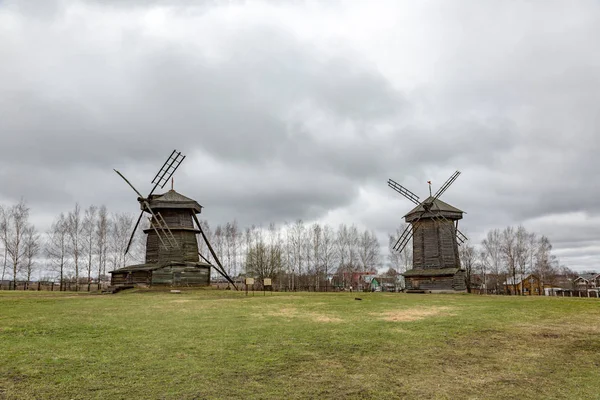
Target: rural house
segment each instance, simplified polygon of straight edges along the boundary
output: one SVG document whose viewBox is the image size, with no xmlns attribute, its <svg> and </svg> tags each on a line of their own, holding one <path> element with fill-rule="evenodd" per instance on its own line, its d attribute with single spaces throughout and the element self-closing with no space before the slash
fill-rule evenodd
<svg viewBox="0 0 600 400">
<path fill-rule="evenodd" d="M 510 295 L 543 295 L 543 283 L 536 275 L 532 274 L 517 274 L 515 277 L 509 276 L 503 284 L 505 288 L 506 293 Z"/>
</svg>

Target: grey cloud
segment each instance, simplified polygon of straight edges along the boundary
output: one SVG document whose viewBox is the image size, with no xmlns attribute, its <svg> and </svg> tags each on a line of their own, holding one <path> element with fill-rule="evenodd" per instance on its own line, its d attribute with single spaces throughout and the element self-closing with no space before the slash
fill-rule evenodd
<svg viewBox="0 0 600 400">
<path fill-rule="evenodd" d="M 392 43 L 388 53 L 399 56 L 376 59 L 375 53 L 354 51 L 351 42 L 337 48 L 301 38 L 285 26 L 260 19 L 214 33 L 215 59 L 191 38 L 182 43 L 142 32 L 133 25 L 120 29 L 117 42 L 103 41 L 108 32 L 64 22 L 64 10 L 72 3 L 50 2 L 39 8 L 12 2 L 0 7 L 0 13 L 16 13 L 21 25 L 13 31 L 8 24 L 1 32 L 8 40 L 0 40 L 0 51 L 7 56 L 0 67 L 0 130 L 2 145 L 0 197 L 8 199 L 28 198 L 32 206 L 56 214 L 75 203 L 105 203 L 114 209 L 136 211 L 133 195 L 111 170 L 118 167 L 142 189 L 173 147 L 191 156 L 176 177 L 176 187 L 206 206 L 204 217 L 221 222 L 236 217 L 245 224 L 298 219 L 319 219 L 333 210 L 345 210 L 353 220 L 377 230 L 380 236 L 393 231 L 410 205 L 385 186 L 390 176 L 424 196 L 427 178 L 440 185 L 455 168 L 464 172 L 444 198 L 468 212 L 462 224 L 476 241 L 487 229 L 530 221 L 539 216 L 577 211 L 597 216 L 599 128 L 600 56 L 591 50 L 591 39 L 598 36 L 598 5 L 582 3 L 580 11 L 545 2 L 542 10 L 526 5 L 470 5 L 468 19 L 465 6 L 444 5 L 444 22 L 423 26 L 440 44 L 422 50 L 437 55 L 435 72 L 415 90 L 406 89 L 404 78 L 385 75 L 397 63 L 416 63 Z M 584 244 L 590 249 L 599 233 L 588 224 L 576 232 L 564 225 L 542 227 L 550 237 L 573 262 L 584 259 L 566 251 Z M 208 1 L 199 7 L 183 2 L 169 3 L 183 23 L 203 23 L 220 6 Z M 127 11 L 132 18 L 147 9 L 147 2 L 130 3 L 79 3 L 89 14 Z M 376 208 L 362 211 L 357 203 L 360 189 L 385 200 Z M 533 12 L 547 20 L 541 27 L 528 21 Z M 277 3 L 275 7 L 304 7 L 301 3 Z"/>
</svg>

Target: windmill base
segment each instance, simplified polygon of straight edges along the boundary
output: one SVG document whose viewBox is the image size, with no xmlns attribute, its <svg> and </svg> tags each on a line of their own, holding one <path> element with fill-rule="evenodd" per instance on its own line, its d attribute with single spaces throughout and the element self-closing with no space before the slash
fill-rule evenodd
<svg viewBox="0 0 600 400">
<path fill-rule="evenodd" d="M 406 281 L 406 293 L 455 293 L 466 292 L 466 287 L 465 270 L 458 268 L 414 268 L 402 274 Z"/>
<path fill-rule="evenodd" d="M 184 262 L 169 262 L 157 264 L 143 264 L 128 266 L 117 270 L 111 271 L 111 286 L 134 285 L 142 285 L 153 286 L 157 285 L 168 286 L 175 286 L 198 287 L 210 285 L 210 265 L 204 263 Z"/>
</svg>

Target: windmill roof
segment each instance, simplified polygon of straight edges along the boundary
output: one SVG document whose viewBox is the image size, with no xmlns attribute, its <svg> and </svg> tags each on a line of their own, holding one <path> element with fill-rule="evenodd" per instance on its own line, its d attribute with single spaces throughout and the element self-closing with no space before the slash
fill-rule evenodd
<svg viewBox="0 0 600 400">
<path fill-rule="evenodd" d="M 170 190 L 162 194 L 151 195 L 148 200 L 152 208 L 188 208 L 193 209 L 200 214 L 202 206 L 198 202 L 179 193 L 174 190 Z"/>
<path fill-rule="evenodd" d="M 424 204 L 433 201 L 433 205 L 430 209 L 436 213 L 440 212 L 444 213 L 444 216 L 447 216 L 446 213 L 457 214 L 463 214 L 463 211 L 439 199 L 435 199 L 431 196 L 407 213 L 404 217 L 405 218 L 413 214 L 425 212 Z M 427 213 L 422 217 L 427 217 L 429 213 Z"/>
</svg>

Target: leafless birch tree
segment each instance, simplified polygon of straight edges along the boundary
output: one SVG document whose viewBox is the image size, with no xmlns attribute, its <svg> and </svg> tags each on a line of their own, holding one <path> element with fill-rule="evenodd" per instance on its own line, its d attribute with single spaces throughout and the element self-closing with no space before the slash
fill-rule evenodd
<svg viewBox="0 0 600 400">
<path fill-rule="evenodd" d="M 25 248 L 24 244 L 28 226 L 29 210 L 23 198 L 19 203 L 10 208 L 3 223 L 2 231 L 6 233 L 2 237 L 4 247 L 12 268 L 13 289 L 16 289 L 17 278 L 23 261 Z"/>
<path fill-rule="evenodd" d="M 60 291 L 66 290 L 65 283 L 65 278 L 68 261 L 68 249 L 69 245 L 68 226 L 68 221 L 64 214 L 61 213 L 57 219 L 53 223 L 48 234 L 48 239 L 46 245 L 46 253 L 51 265 L 58 275 L 60 284 Z"/>
<path fill-rule="evenodd" d="M 24 253 L 23 268 L 25 273 L 26 279 L 26 288 L 27 288 L 31 279 L 36 263 L 36 258 L 38 255 L 41 247 L 41 243 L 40 236 L 33 225 L 29 225 L 25 228 L 24 243 Z"/>
</svg>

